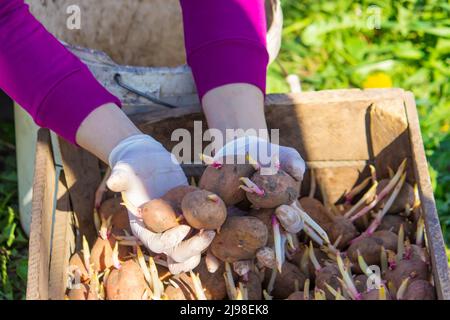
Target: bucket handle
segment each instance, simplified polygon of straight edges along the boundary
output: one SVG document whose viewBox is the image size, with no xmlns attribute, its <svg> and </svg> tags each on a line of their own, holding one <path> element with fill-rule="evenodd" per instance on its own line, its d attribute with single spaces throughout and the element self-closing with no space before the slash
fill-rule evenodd
<svg viewBox="0 0 450 320">
<path fill-rule="evenodd" d="M 119 73 L 114 74 L 114 79 L 117 84 L 118 85 L 123 88 L 139 96 L 143 97 L 156 104 L 164 106 L 171 109 L 178 108 L 178 106 L 176 106 L 167 102 L 160 100 L 157 98 L 142 92 L 134 88 L 123 82 L 122 77 Z"/>
</svg>

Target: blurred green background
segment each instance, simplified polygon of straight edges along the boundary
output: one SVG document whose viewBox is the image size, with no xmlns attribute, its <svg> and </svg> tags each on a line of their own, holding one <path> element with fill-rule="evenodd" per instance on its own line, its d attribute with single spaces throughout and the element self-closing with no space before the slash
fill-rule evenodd
<svg viewBox="0 0 450 320">
<path fill-rule="evenodd" d="M 289 74 L 295 74 L 300 78 L 303 91 L 326 89 L 376 87 L 400 87 L 413 92 L 416 96 L 424 142 L 430 166 L 436 200 L 447 245 L 450 243 L 450 104 L 448 100 L 450 87 L 449 83 L 450 69 L 450 6 L 448 1 L 359 1 L 339 0 L 335 1 L 283 0 L 282 4 L 285 18 L 282 48 L 277 62 L 268 69 L 268 93 L 285 92 L 290 90 L 285 78 Z M 27 242 L 20 228 L 17 209 L 17 182 L 15 162 L 14 129 L 11 121 L 2 121 L 0 128 L 0 299 L 23 299 L 26 286 L 27 256 Z"/>
<path fill-rule="evenodd" d="M 447 245 L 450 245 L 450 101 L 448 100 L 450 91 L 450 5 L 448 1 L 385 1 L 343 1 L 283 0 L 282 4 L 285 17 L 282 48 L 277 61 L 269 67 L 268 88 L 269 93 L 290 91 L 285 79 L 287 74 L 294 74 L 299 77 L 304 91 L 325 89 L 377 87 L 399 87 L 414 92 L 419 113 L 422 133 L 429 165 L 437 205 Z"/>
</svg>

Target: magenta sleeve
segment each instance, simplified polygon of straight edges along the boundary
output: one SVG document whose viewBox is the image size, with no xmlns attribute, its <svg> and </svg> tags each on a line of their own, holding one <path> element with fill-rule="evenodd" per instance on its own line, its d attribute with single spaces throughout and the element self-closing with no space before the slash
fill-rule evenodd
<svg viewBox="0 0 450 320">
<path fill-rule="evenodd" d="M 39 126 L 50 128 L 58 134 L 71 142 L 76 143 L 75 139 L 77 130 L 83 120 L 96 108 L 106 103 L 114 103 L 120 106 L 120 101 L 103 87 L 94 77 L 87 67 L 76 57 L 71 53 L 32 16 L 27 5 L 23 0 L 0 0 L 0 86 L 5 92 L 28 112 Z"/>
<path fill-rule="evenodd" d="M 180 0 L 183 13 L 186 52 L 187 56 L 187 61 L 192 70 L 200 98 L 210 90 L 223 85 L 233 83 L 246 83 L 255 85 L 265 94 L 267 66 L 269 60 L 266 43 L 266 29 L 265 6 L 265 0 Z"/>
</svg>

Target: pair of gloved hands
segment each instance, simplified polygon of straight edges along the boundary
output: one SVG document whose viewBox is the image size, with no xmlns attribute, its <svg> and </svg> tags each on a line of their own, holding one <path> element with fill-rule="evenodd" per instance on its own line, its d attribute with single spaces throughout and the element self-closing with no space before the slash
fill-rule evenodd
<svg viewBox="0 0 450 320">
<path fill-rule="evenodd" d="M 124 140 L 115 147 L 109 157 L 109 163 L 112 170 L 111 175 L 107 181 L 107 185 L 113 192 L 122 192 L 132 207 L 138 207 L 152 199 L 161 197 L 168 191 L 176 186 L 188 184 L 186 177 L 175 157 L 170 153 L 157 141 L 147 135 L 134 135 Z M 145 227 L 141 219 L 134 213 L 129 210 L 130 227 L 133 233 L 148 249 L 157 254 L 162 253 L 167 255 L 167 261 L 170 273 L 176 274 L 191 270 L 199 264 L 202 252 L 209 246 L 215 235 L 214 231 L 206 230 L 195 235 L 188 240 L 184 240 L 191 228 L 186 225 L 180 225 L 160 234 L 152 232 Z M 305 164 L 299 153 L 293 148 L 272 145 L 266 140 L 255 137 L 241 137 L 227 144 L 213 158 L 218 161 L 224 156 L 249 154 L 253 159 L 258 160 L 258 154 L 251 154 L 256 150 L 266 150 L 270 147 L 277 147 L 279 164 L 280 168 L 284 170 L 300 182 L 305 171 Z"/>
</svg>

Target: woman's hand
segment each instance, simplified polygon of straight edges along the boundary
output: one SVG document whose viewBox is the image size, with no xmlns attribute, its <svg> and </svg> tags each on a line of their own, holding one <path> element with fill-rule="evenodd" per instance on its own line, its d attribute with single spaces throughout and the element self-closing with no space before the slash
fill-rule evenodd
<svg viewBox="0 0 450 320">
<path fill-rule="evenodd" d="M 134 235 L 150 250 L 155 253 L 165 253 L 168 257 L 169 270 L 173 273 L 186 272 L 196 267 L 200 261 L 201 252 L 209 246 L 215 235 L 215 231 L 207 231 L 201 232 L 187 240 L 183 241 L 190 231 L 190 227 L 186 225 L 177 226 L 162 233 L 153 233 L 145 227 L 139 214 L 137 208 L 152 199 L 159 198 L 172 188 L 181 185 L 187 185 L 187 180 L 175 157 L 170 153 L 158 142 L 148 135 L 141 134 L 132 136 L 122 141 L 114 148 L 109 157 L 109 162 L 112 172 L 107 182 L 108 188 L 115 192 L 121 192 L 129 211 L 130 226 Z"/>
<path fill-rule="evenodd" d="M 228 136 L 228 130 L 237 130 L 243 132 L 243 136 L 232 141 L 225 141 L 227 144 L 215 154 L 215 159 L 218 159 L 225 154 L 230 155 L 244 155 L 247 153 L 256 161 L 262 162 L 267 154 L 266 150 L 270 152 L 273 157 L 278 157 L 280 167 L 298 181 L 302 181 L 305 170 L 305 163 L 298 151 L 292 148 L 271 144 L 268 140 L 269 136 L 264 111 L 264 97 L 263 93 L 260 89 L 253 85 L 245 83 L 234 83 L 215 88 L 206 93 L 202 100 L 203 109 L 208 123 L 209 128 L 220 130 L 224 138 Z M 257 154 L 258 150 L 262 150 L 261 154 Z"/>
<path fill-rule="evenodd" d="M 112 169 L 111 175 L 107 181 L 108 188 L 116 192 L 121 192 L 130 205 L 135 208 L 152 199 L 160 197 L 170 189 L 179 185 L 187 184 L 186 178 L 181 168 L 171 154 L 158 142 L 149 136 L 143 135 L 123 112 L 115 104 L 106 104 L 92 111 L 78 129 L 76 138 L 79 145 L 92 153 L 109 165 Z M 179 226 L 160 234 L 148 231 L 138 216 L 129 211 L 130 224 L 134 235 L 141 240 L 148 249 L 156 253 L 165 253 L 168 257 L 169 270 L 175 274 L 193 269 L 200 261 L 200 254 L 210 243 L 215 234 L 214 232 L 204 232 L 191 238 L 187 241 L 183 241 L 190 231 L 190 227 L 185 225 Z"/>
<path fill-rule="evenodd" d="M 249 157 L 251 161 L 257 162 L 263 169 L 276 169 L 280 168 L 290 175 L 295 179 L 300 182 L 302 181 L 306 168 L 305 162 L 297 151 L 293 148 L 285 147 L 274 144 L 262 138 L 254 136 L 243 136 L 228 143 L 219 150 L 214 157 L 214 161 L 220 162 L 225 158 L 230 159 L 230 156 L 241 156 L 240 158 L 245 160 L 245 157 Z"/>
<path fill-rule="evenodd" d="M 228 143 L 219 150 L 214 157 L 214 161 L 222 161 L 225 157 L 233 155 L 240 155 L 242 160 L 246 156 L 250 156 L 250 159 L 258 163 L 262 168 L 271 169 L 276 169 L 280 168 L 300 182 L 302 181 L 306 168 L 305 162 L 297 151 L 293 148 L 273 144 L 262 138 L 254 136 L 243 136 Z"/>
</svg>

